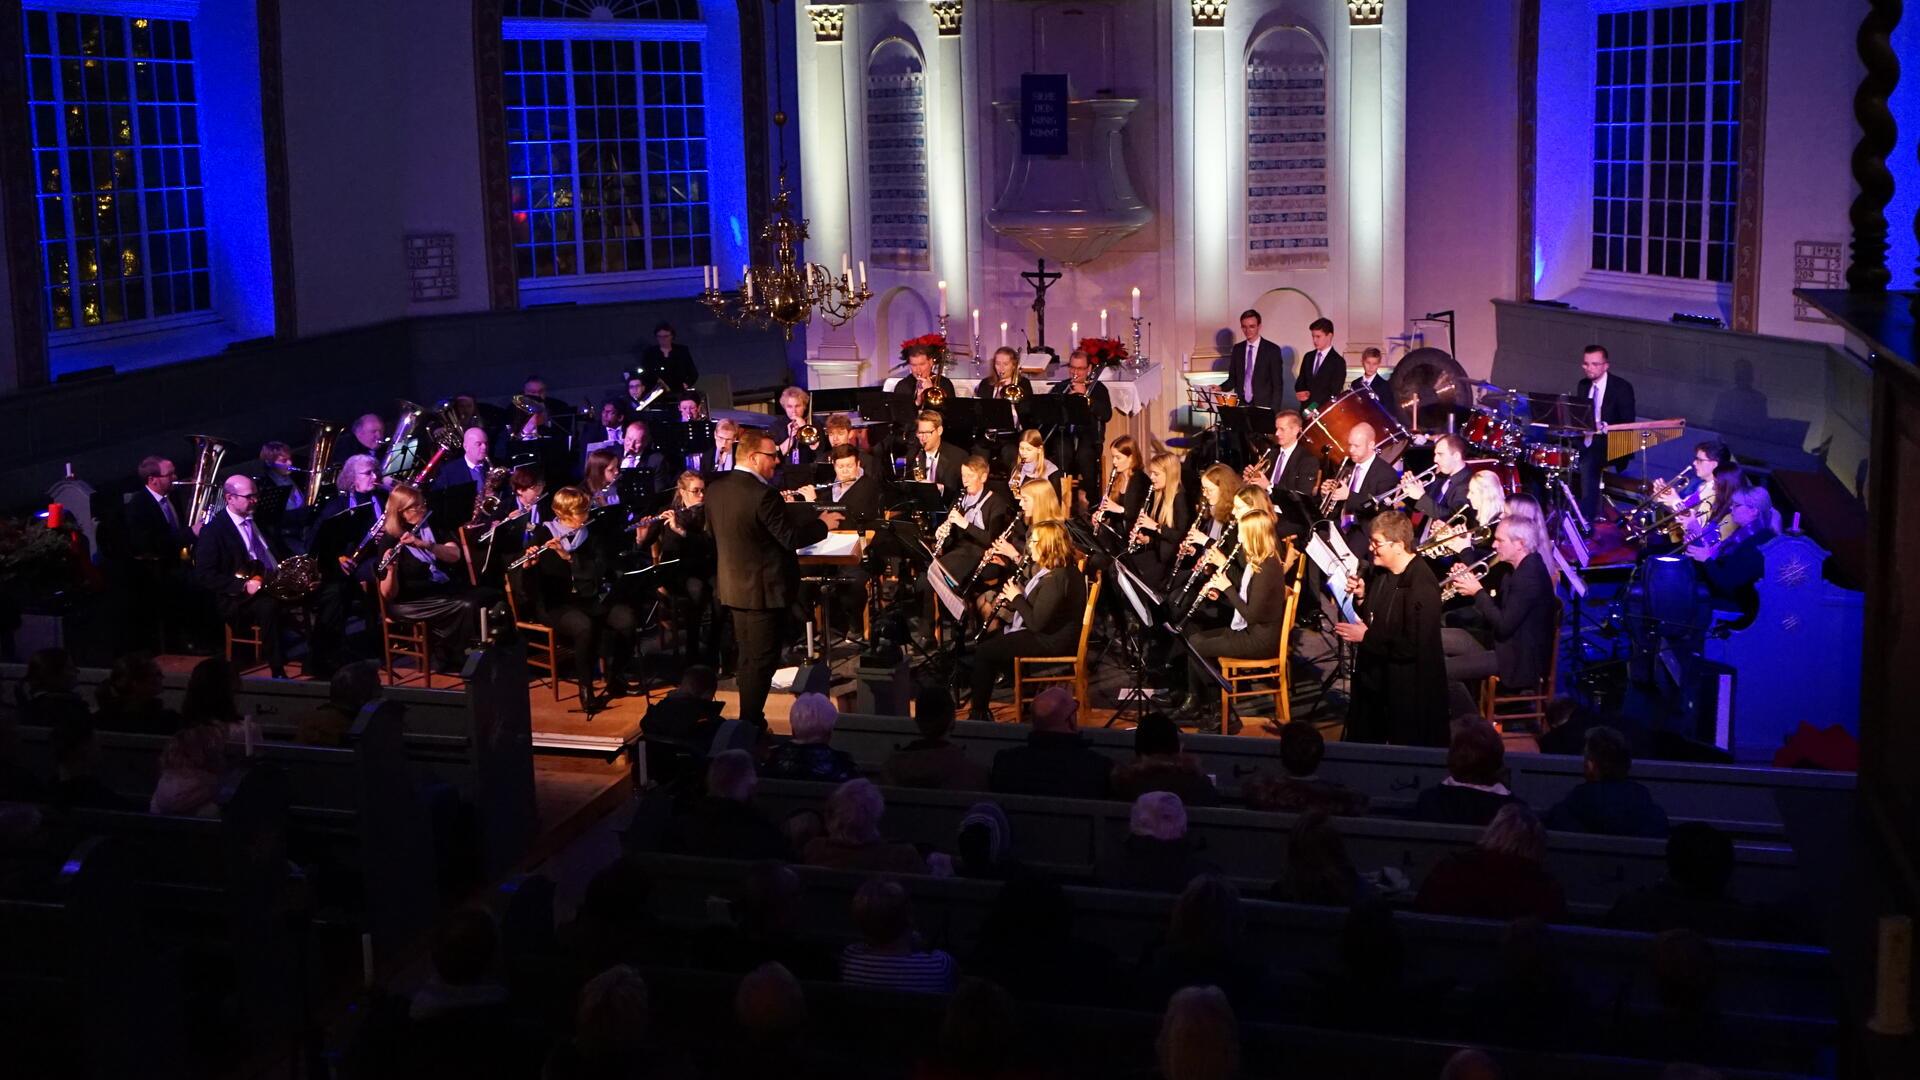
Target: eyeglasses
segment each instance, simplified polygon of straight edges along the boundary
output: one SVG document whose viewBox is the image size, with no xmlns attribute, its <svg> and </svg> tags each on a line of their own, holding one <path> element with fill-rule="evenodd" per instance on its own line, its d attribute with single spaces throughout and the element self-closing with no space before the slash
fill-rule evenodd
<svg viewBox="0 0 1920 1080">
<path fill-rule="evenodd" d="M 761 450 L 750 451 L 749 457 L 755 457 L 762 456 L 770 458 L 777 461 L 781 458 L 779 454 Z"/>
<path fill-rule="evenodd" d="M 256 493 L 229 493 L 228 498 L 238 499 L 245 501 L 257 501 L 260 496 Z"/>
</svg>

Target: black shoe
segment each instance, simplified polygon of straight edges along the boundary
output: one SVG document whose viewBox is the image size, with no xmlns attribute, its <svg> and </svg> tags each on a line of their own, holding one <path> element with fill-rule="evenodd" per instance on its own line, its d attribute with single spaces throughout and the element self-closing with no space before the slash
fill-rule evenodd
<svg viewBox="0 0 1920 1080">
<path fill-rule="evenodd" d="M 581 711 L 590 718 L 607 707 L 607 700 L 597 696 L 588 688 L 582 687 L 580 693 Z"/>
<path fill-rule="evenodd" d="M 967 720 L 971 722 L 990 723 L 994 722 L 993 717 L 989 710 L 981 709 L 975 709 L 969 713 Z"/>
</svg>

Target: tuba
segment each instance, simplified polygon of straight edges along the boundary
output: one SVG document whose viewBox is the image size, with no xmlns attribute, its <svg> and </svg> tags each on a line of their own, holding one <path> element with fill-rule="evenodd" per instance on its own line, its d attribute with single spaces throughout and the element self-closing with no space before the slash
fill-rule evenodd
<svg viewBox="0 0 1920 1080">
<path fill-rule="evenodd" d="M 380 463 L 380 475 L 384 477 L 398 476 L 407 462 L 407 454 L 419 435 L 420 421 L 426 410 L 418 404 L 403 399 L 399 402 L 400 410 L 389 440 L 388 448 Z"/>
<path fill-rule="evenodd" d="M 194 465 L 190 480 L 174 482 L 187 484 L 191 489 L 186 523 L 195 530 L 209 520 L 217 507 L 215 497 L 218 472 L 228 448 L 227 444 L 212 436 L 202 435 L 189 435 L 194 447 Z"/>
<path fill-rule="evenodd" d="M 325 484 L 325 477 L 337 436 L 342 429 L 341 425 L 311 418 L 305 418 L 313 427 L 306 478 L 302 488 L 302 494 L 308 506 L 317 507 L 320 502 L 321 491 Z"/>
</svg>

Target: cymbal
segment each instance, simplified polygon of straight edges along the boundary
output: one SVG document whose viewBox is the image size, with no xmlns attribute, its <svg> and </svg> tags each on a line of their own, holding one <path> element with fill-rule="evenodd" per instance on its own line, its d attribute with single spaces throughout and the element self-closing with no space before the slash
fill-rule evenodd
<svg viewBox="0 0 1920 1080">
<path fill-rule="evenodd" d="M 1425 347 L 1411 351 L 1396 365 L 1388 385 L 1388 404 L 1410 430 L 1420 430 L 1422 426 L 1443 431 L 1447 416 L 1455 409 L 1468 407 L 1472 404 L 1471 383 L 1462 366 L 1446 352 L 1437 348 Z M 1425 426 L 1414 422 L 1423 413 L 1429 418 Z"/>
</svg>

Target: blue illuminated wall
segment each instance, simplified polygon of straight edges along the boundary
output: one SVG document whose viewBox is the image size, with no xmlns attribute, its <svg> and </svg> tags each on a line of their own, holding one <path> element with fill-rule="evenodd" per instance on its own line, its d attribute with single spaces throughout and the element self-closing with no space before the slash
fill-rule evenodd
<svg viewBox="0 0 1920 1080">
<path fill-rule="evenodd" d="M 1915 217 L 1920 211 L 1920 7 L 1910 6 L 1893 34 L 1893 45 L 1900 62 L 1901 78 L 1889 101 L 1898 129 L 1897 143 L 1887 163 L 1895 178 L 1895 193 L 1885 212 L 1889 233 L 1888 265 L 1893 289 L 1917 288 L 1916 263 L 1920 263 L 1920 244 L 1915 235 Z"/>
</svg>

